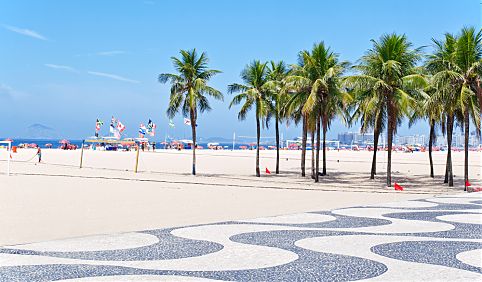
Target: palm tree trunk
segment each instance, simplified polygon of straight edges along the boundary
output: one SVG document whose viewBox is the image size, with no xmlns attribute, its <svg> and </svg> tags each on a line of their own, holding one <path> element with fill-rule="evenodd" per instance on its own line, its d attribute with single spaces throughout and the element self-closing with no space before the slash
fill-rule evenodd
<svg viewBox="0 0 482 282">
<path fill-rule="evenodd" d="M 435 131 L 435 121 L 432 119 L 431 118 L 430 125 L 430 129 L 429 142 L 428 146 L 429 152 L 430 172 L 430 177 L 434 179 L 433 157 L 432 159 L 432 149 L 434 141 Z"/>
<path fill-rule="evenodd" d="M 304 177 L 305 177 L 305 166 L 306 154 L 307 128 L 307 120 L 306 116 L 303 116 L 302 135 L 302 143 L 301 162 L 301 176 Z"/>
<path fill-rule="evenodd" d="M 260 120 L 258 116 L 256 116 L 257 130 L 257 140 L 256 157 L 256 176 L 259 177 L 260 177 L 259 157 L 259 153 L 260 135 Z"/>
<path fill-rule="evenodd" d="M 479 108 L 482 109 L 482 87 L 480 78 L 477 78 L 476 81 L 476 92 L 479 104 Z"/>
<path fill-rule="evenodd" d="M 321 130 L 320 121 L 320 117 L 317 117 L 316 126 L 316 163 L 315 178 L 315 182 L 319 182 L 319 161 L 320 143 L 320 134 Z M 314 149 L 314 145 L 312 145 L 312 150 Z"/>
<path fill-rule="evenodd" d="M 315 147 L 314 149 L 315 140 L 316 130 L 312 130 L 311 133 L 311 148 L 312 146 L 311 155 L 311 175 L 312 179 L 315 179 L 315 173 L 316 169 L 315 168 Z"/>
<path fill-rule="evenodd" d="M 466 110 L 464 114 L 464 132 L 465 138 L 464 143 L 464 151 L 465 155 L 464 164 L 464 191 L 467 191 L 468 174 L 469 166 L 469 162 L 468 164 L 469 158 L 469 128 L 470 124 L 469 117 L 469 113 L 467 108 L 466 106 Z"/>
<path fill-rule="evenodd" d="M 444 179 L 444 183 L 448 183 L 448 173 L 449 161 L 449 157 L 447 152 L 446 162 L 446 166 Z"/>
<path fill-rule="evenodd" d="M 378 148 L 379 139 L 381 131 L 382 117 L 382 116 L 383 115 L 379 114 L 374 126 L 374 150 L 373 155 L 371 172 L 370 179 L 374 179 L 374 177 L 376 174 L 376 159 Z"/>
<path fill-rule="evenodd" d="M 388 100 L 387 107 L 387 115 L 388 119 L 387 134 L 388 152 L 387 163 L 387 179 L 386 177 L 388 187 L 391 187 L 391 166 L 392 146 L 393 133 L 394 121 L 395 117 L 394 114 L 391 100 Z"/>
<path fill-rule="evenodd" d="M 372 162 L 371 172 L 370 179 L 374 179 L 374 177 L 376 174 L 376 159 L 378 147 L 379 138 L 380 134 L 380 130 L 379 126 L 375 126 L 374 135 L 374 148 Z"/>
<path fill-rule="evenodd" d="M 452 157 L 452 140 L 454 123 L 454 119 L 453 115 L 449 115 L 447 119 L 447 142 L 448 150 L 447 155 L 446 174 L 444 182 L 449 184 L 449 187 L 453 187 L 453 178 Z"/>
<path fill-rule="evenodd" d="M 448 183 L 448 175 L 449 159 L 449 155 L 447 151 L 446 162 L 446 166 L 444 178 L 444 183 Z M 446 120 L 446 124 L 447 144 L 447 148 L 449 148 L 448 144 L 450 128 L 449 123 L 449 116 L 448 114 Z"/>
<path fill-rule="evenodd" d="M 279 167 L 280 151 L 280 147 L 279 130 L 279 123 L 278 114 L 276 114 L 275 122 L 276 140 L 276 148 L 277 152 L 276 157 L 276 174 L 279 174 Z"/>
<path fill-rule="evenodd" d="M 196 149 L 197 145 L 196 138 L 196 115 L 193 109 L 191 109 L 190 114 L 191 120 L 192 140 L 193 141 L 192 148 L 192 154 L 193 152 L 192 161 L 192 175 L 196 175 Z"/>
<path fill-rule="evenodd" d="M 327 173 L 326 162 L 326 140 L 327 126 L 325 122 L 323 122 L 323 159 L 322 174 L 324 177 Z"/>
</svg>

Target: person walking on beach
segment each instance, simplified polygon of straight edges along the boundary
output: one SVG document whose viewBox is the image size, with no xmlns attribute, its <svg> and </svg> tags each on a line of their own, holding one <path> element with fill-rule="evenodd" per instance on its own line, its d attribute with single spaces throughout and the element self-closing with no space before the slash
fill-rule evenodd
<svg viewBox="0 0 482 282">
<path fill-rule="evenodd" d="M 41 150 L 40 146 L 37 146 L 37 151 L 38 161 L 40 164 L 41 160 Z"/>
</svg>

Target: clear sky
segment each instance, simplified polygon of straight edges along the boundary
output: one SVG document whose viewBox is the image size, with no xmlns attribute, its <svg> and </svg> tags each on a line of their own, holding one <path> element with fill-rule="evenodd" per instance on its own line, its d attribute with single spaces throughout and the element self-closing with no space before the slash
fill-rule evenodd
<svg viewBox="0 0 482 282">
<path fill-rule="evenodd" d="M 211 80 L 211 85 L 225 93 L 228 84 L 239 81 L 239 72 L 250 60 L 284 60 L 289 63 L 295 63 L 298 52 L 303 49 L 310 49 L 314 42 L 324 41 L 344 60 L 355 61 L 371 46 L 370 39 L 377 39 L 384 33 L 405 33 L 415 46 L 429 45 L 432 37 L 439 38 L 446 32 L 456 33 L 465 25 L 481 27 L 481 0 L 416 0 L 392 1 L 388 0 L 284 1 L 238 0 L 175 1 L 147 0 L 99 1 L 95 0 L 45 1 L 0 0 L 0 136 L 21 136 L 29 125 L 38 123 L 54 128 L 64 137 L 79 138 L 93 135 L 96 117 L 105 121 L 103 132 L 107 133 L 111 114 L 120 119 L 127 127 L 127 135 L 136 135 L 139 123 L 152 119 L 157 123 L 159 138 L 163 139 L 168 127 L 168 120 L 165 113 L 169 95 L 169 86 L 157 82 L 158 73 L 173 72 L 170 57 L 177 56 L 180 49 L 196 48 L 200 51 L 206 51 L 210 59 L 210 66 L 224 72 Z M 225 102 L 212 102 L 213 110 L 199 117 L 198 136 L 205 137 L 213 136 L 230 137 L 235 130 L 238 135 L 255 136 L 255 122 L 252 114 L 246 121 L 238 122 L 236 109 L 227 110 L 231 95 L 225 94 Z M 175 118 L 176 128 L 169 131 L 170 135 L 189 137 L 189 130 L 180 117 Z M 299 128 L 282 126 L 285 137 L 300 136 Z M 330 136 L 335 137 L 337 132 L 347 130 L 338 122 L 334 122 Z M 423 134 L 427 126 L 418 123 L 412 132 Z M 407 126 L 402 126 L 398 133 L 408 134 Z M 265 132 L 262 136 L 272 136 L 273 132 Z"/>
</svg>

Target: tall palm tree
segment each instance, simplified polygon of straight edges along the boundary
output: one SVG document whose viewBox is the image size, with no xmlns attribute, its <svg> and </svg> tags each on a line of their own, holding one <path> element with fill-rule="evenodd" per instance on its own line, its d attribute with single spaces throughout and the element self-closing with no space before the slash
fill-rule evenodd
<svg viewBox="0 0 482 282">
<path fill-rule="evenodd" d="M 465 153 L 464 164 L 464 190 L 467 191 L 469 164 L 468 165 L 469 153 L 469 142 L 470 116 L 472 118 L 480 137 L 480 101 L 478 101 L 477 90 L 477 85 L 482 75 L 482 28 L 478 32 L 472 27 L 467 27 L 462 29 L 456 44 L 456 61 L 459 68 L 462 79 L 458 79 L 460 86 L 460 90 L 461 110 L 464 116 L 464 149 Z"/>
<path fill-rule="evenodd" d="M 292 66 L 291 74 L 287 77 L 285 79 L 284 91 L 288 93 L 289 97 L 285 107 L 285 112 L 286 116 L 291 118 L 297 125 L 300 121 L 302 124 L 301 157 L 301 161 L 300 165 L 301 169 L 301 176 L 305 178 L 306 172 L 305 173 L 306 166 L 306 152 L 307 144 L 308 132 L 312 132 L 309 124 L 310 118 L 308 114 L 302 111 L 302 109 L 310 93 L 303 90 L 299 91 L 297 89 L 292 83 L 287 83 L 287 80 L 293 75 L 299 75 L 300 68 L 297 64 Z M 314 151 L 314 141 L 312 141 L 312 148 Z M 311 174 L 314 176 L 314 173 Z"/>
<path fill-rule="evenodd" d="M 299 53 L 299 67 L 294 73 L 286 78 L 287 84 L 294 88 L 299 92 L 309 93 L 308 97 L 303 105 L 302 110 L 305 115 L 314 115 L 316 118 L 316 142 L 318 145 L 316 149 L 316 161 L 315 182 L 319 182 L 319 166 L 320 132 L 323 131 L 323 166 L 322 175 L 326 175 L 326 134 L 331 122 L 340 109 L 344 107 L 343 103 L 348 95 L 340 90 L 340 78 L 348 63 L 338 61 L 338 55 L 332 52 L 329 47 L 325 46 L 324 41 L 314 45 L 311 51 L 304 50 Z"/>
<path fill-rule="evenodd" d="M 435 90 L 432 83 L 428 82 L 428 87 L 426 87 L 422 96 L 417 102 L 412 110 L 413 112 L 410 118 L 409 123 L 410 128 L 414 123 L 416 121 L 420 119 L 425 119 L 428 121 L 430 130 L 429 134 L 428 149 L 429 154 L 430 176 L 432 178 L 434 178 L 434 170 L 432 153 L 433 151 L 433 146 L 436 141 L 436 132 L 440 124 L 443 132 L 445 127 L 443 120 L 443 110 L 444 112 L 443 104 L 436 100 Z"/>
<path fill-rule="evenodd" d="M 386 113 L 385 100 L 381 92 L 376 90 L 376 88 L 370 89 L 362 89 L 357 88 L 348 90 L 353 94 L 353 102 L 350 107 L 353 113 L 350 119 L 350 124 L 360 120 L 361 127 L 360 129 L 361 133 L 365 133 L 373 129 L 373 152 L 371 169 L 370 174 L 370 179 L 374 179 L 376 172 L 376 160 L 380 135 L 385 128 L 386 120 Z M 352 77 L 347 77 L 344 84 L 348 84 L 353 81 Z"/>
<path fill-rule="evenodd" d="M 302 87 L 298 82 L 302 77 L 306 75 L 304 68 L 304 62 L 300 52 L 298 56 L 298 64 L 292 66 L 291 72 L 285 79 L 285 92 L 291 93 L 286 105 L 286 114 L 294 118 L 295 121 L 302 120 L 301 161 L 301 176 L 305 178 L 306 160 L 306 155 L 308 132 L 311 136 L 312 160 L 311 171 L 311 176 L 314 180 L 316 174 L 315 163 L 315 152 L 316 120 L 316 116 L 308 112 L 303 110 L 305 104 L 311 92 L 310 88 Z"/>
<path fill-rule="evenodd" d="M 396 132 L 397 126 L 401 121 L 404 115 L 407 115 L 410 107 L 415 103 L 416 99 L 417 91 L 426 86 L 425 80 L 423 76 L 415 72 L 416 63 L 421 59 L 421 48 L 411 49 L 412 44 L 407 39 L 405 35 L 387 34 L 381 37 L 379 41 L 372 40 L 373 46 L 361 59 L 356 68 L 361 74 L 351 76 L 346 79 L 345 83 L 349 88 L 358 91 L 370 92 L 378 97 L 383 99 L 387 118 L 387 138 L 388 148 L 387 171 L 387 186 L 391 187 L 391 163 L 393 136 Z"/>
<path fill-rule="evenodd" d="M 237 105 L 245 101 L 238 114 L 238 119 L 243 120 L 246 118 L 247 114 L 252 107 L 255 106 L 256 130 L 257 137 L 256 156 L 256 176 L 260 178 L 259 157 L 259 148 L 261 128 L 270 112 L 271 108 L 265 89 L 265 85 L 267 81 L 267 76 L 268 72 L 267 63 L 263 63 L 258 60 L 255 60 L 246 66 L 241 73 L 241 78 L 245 84 L 239 84 L 235 83 L 228 86 L 228 93 L 239 93 L 234 97 L 229 106 L 230 109 L 233 105 Z"/>
<path fill-rule="evenodd" d="M 457 38 L 450 36 L 451 50 L 441 49 L 446 52 L 450 65 L 441 63 L 443 67 L 434 76 L 434 81 L 438 89 L 439 97 L 444 98 L 449 97 L 453 104 L 454 110 L 460 114 L 460 120 L 464 127 L 465 140 L 464 145 L 465 150 L 464 169 L 465 190 L 467 189 L 468 177 L 469 140 L 470 118 L 474 122 L 479 136 L 480 134 L 480 81 L 482 70 L 482 30 L 477 31 L 472 27 L 464 27 Z M 437 47 L 435 55 L 437 55 L 440 48 Z"/>
<path fill-rule="evenodd" d="M 169 105 L 167 111 L 168 118 L 173 118 L 180 110 L 185 117 L 190 116 L 193 143 L 192 146 L 192 174 L 196 175 L 196 148 L 197 144 L 196 135 L 196 130 L 198 114 L 211 110 L 208 99 L 208 96 L 218 100 L 223 100 L 223 96 L 221 92 L 207 85 L 209 79 L 221 71 L 208 68 L 208 59 L 205 51 L 200 55 L 196 52 L 196 48 L 191 50 L 180 50 L 180 58 L 171 57 L 171 59 L 177 74 L 163 73 L 159 75 L 158 79 L 160 83 L 169 83 L 171 84 Z"/>
<path fill-rule="evenodd" d="M 446 124 L 447 152 L 446 166 L 444 182 L 449 184 L 449 186 L 453 186 L 452 150 L 452 143 L 453 131 L 456 117 L 458 116 L 458 106 L 456 90 L 450 86 L 452 79 L 450 75 L 455 70 L 456 66 L 455 60 L 456 38 L 453 34 L 446 33 L 443 40 L 432 39 L 434 49 L 433 53 L 428 55 L 425 67 L 433 76 L 431 80 L 431 86 L 435 92 L 432 98 L 443 106 L 443 122 Z"/>
<path fill-rule="evenodd" d="M 274 62 L 272 60 L 268 66 L 267 75 L 267 81 L 264 86 L 264 87 L 269 95 L 269 98 L 272 105 L 272 109 L 275 120 L 276 150 L 277 148 L 276 163 L 276 174 L 279 174 L 280 144 L 280 140 L 279 123 L 285 116 L 286 105 L 288 97 L 286 92 L 284 90 L 284 78 L 289 74 L 289 69 L 284 61 Z"/>
</svg>

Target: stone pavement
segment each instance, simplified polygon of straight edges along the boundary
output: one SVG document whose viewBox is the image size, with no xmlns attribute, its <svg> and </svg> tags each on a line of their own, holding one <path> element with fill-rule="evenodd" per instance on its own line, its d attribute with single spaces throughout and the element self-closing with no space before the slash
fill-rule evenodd
<svg viewBox="0 0 482 282">
<path fill-rule="evenodd" d="M 211 281 L 215 280 L 234 281 L 349 281 L 354 280 L 393 281 L 482 281 L 482 193 L 472 193 L 440 196 L 426 199 L 338 209 L 328 212 L 314 212 L 203 225 L 78 238 L 4 247 L 0 249 L 0 281 Z"/>
</svg>

